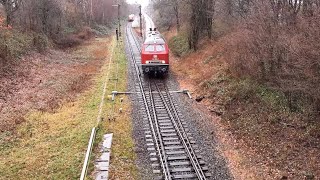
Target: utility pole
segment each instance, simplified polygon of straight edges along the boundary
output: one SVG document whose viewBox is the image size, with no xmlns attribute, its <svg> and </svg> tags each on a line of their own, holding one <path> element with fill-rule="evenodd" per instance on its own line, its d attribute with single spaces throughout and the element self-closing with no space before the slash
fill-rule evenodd
<svg viewBox="0 0 320 180">
<path fill-rule="evenodd" d="M 118 32 L 120 38 L 121 36 L 121 28 L 120 15 L 120 7 L 121 5 L 119 3 L 119 0 L 117 1 L 118 3 L 117 5 L 113 5 L 111 6 L 118 7 Z"/>
<path fill-rule="evenodd" d="M 90 17 L 89 24 L 91 27 L 91 24 L 93 20 L 93 0 L 90 0 Z"/>
<path fill-rule="evenodd" d="M 142 7 L 140 4 L 139 8 L 140 12 L 139 11 L 140 21 L 140 34 L 143 39 L 142 26 Z"/>
<path fill-rule="evenodd" d="M 120 15 L 120 5 L 118 2 L 118 27 L 119 33 L 119 37 L 121 37 L 121 28 Z"/>
</svg>

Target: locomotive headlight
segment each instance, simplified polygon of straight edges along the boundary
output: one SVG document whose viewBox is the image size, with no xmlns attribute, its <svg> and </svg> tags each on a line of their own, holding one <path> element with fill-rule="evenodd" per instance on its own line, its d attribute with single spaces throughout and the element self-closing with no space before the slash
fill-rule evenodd
<svg viewBox="0 0 320 180">
<path fill-rule="evenodd" d="M 165 61 L 164 60 L 160 61 L 163 63 L 161 64 L 165 64 Z"/>
<path fill-rule="evenodd" d="M 151 62 L 147 61 L 146 60 L 146 64 L 149 64 Z"/>
</svg>

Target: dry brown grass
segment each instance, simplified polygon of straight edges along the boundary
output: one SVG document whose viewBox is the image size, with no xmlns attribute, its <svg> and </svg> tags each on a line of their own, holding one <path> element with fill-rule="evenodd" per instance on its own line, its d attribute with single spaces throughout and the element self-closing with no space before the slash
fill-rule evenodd
<svg viewBox="0 0 320 180">
<path fill-rule="evenodd" d="M 53 65 L 45 64 L 51 68 L 59 68 L 54 70 L 48 71 L 47 77 L 40 74 L 52 94 L 44 94 L 48 92 L 37 88 L 37 93 L 31 89 L 28 91 L 35 93 L 44 100 L 54 103 L 58 100 L 62 102 L 59 107 L 49 112 L 50 104 L 43 104 L 43 109 L 36 109 L 38 101 L 29 104 L 28 114 L 25 115 L 25 122 L 19 125 L 13 124 L 14 131 L 8 131 L 1 133 L 1 141 L 0 148 L 2 156 L 0 162 L 0 179 L 79 179 L 81 167 L 83 160 L 91 128 L 96 124 L 96 117 L 101 98 L 102 89 L 100 85 L 104 82 L 107 71 L 110 40 L 106 39 L 99 39 L 99 41 L 92 41 L 84 45 L 73 51 L 69 52 L 71 58 L 62 60 L 58 57 L 50 59 Z M 99 54 L 100 58 L 95 56 L 97 49 L 105 50 L 103 55 Z M 9 137 L 16 139 L 10 142 L 2 137 Z M 59 69 L 71 71 L 70 72 L 58 71 Z M 53 75 L 54 79 L 49 78 L 49 74 Z M 99 66 L 103 62 L 105 66 Z M 56 96 L 51 99 L 47 97 Z M 21 111 L 23 107 L 18 106 Z M 29 69 L 35 71 L 39 69 Z M 58 73 L 66 72 L 60 75 Z M 71 77 L 69 73 L 73 73 Z M 19 178 L 16 174 L 20 174 Z M 95 66 L 90 65 L 91 63 Z"/>
<path fill-rule="evenodd" d="M 64 35 L 60 35 L 60 36 L 55 38 L 54 41 L 57 46 L 62 49 L 76 47 L 80 45 L 86 41 L 92 39 L 95 35 L 93 31 L 90 27 L 85 27 L 80 30 L 80 31 L 76 33 L 72 33 Z"/>
<path fill-rule="evenodd" d="M 74 99 L 77 93 L 83 92 L 91 83 L 90 78 L 97 73 L 101 65 L 104 56 L 103 53 L 98 54 L 95 58 L 88 60 L 88 56 L 95 56 L 96 52 L 101 50 L 91 49 L 89 54 L 83 54 L 81 48 L 74 50 L 70 50 L 66 52 L 56 50 L 52 50 L 45 54 L 33 53 L 1 69 L 0 103 L 1 117 L 0 128 L 1 132 L 13 130 L 17 124 L 23 121 L 23 115 L 31 109 L 34 109 L 44 111 L 52 111 L 58 107 L 62 101 L 67 100 L 69 101 Z"/>
</svg>

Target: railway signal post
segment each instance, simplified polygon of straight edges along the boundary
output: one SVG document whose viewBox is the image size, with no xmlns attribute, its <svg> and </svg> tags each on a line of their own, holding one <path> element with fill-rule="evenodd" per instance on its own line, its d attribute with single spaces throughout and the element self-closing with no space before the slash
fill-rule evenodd
<svg viewBox="0 0 320 180">
<path fill-rule="evenodd" d="M 120 9 L 121 5 L 119 3 L 115 5 L 112 5 L 113 7 L 117 7 L 118 9 L 118 32 L 120 38 L 121 36 L 121 28 L 120 13 Z"/>
<path fill-rule="evenodd" d="M 121 27 L 120 14 L 120 9 L 121 5 L 119 3 L 118 5 L 118 18 L 119 30 L 118 28 L 119 32 L 119 37 L 121 37 Z"/>
<path fill-rule="evenodd" d="M 140 21 L 140 35 L 143 39 L 142 26 L 142 7 L 140 4 L 139 8 L 140 12 L 139 11 Z"/>
<path fill-rule="evenodd" d="M 117 42 L 119 39 L 118 28 L 117 30 L 116 28 L 116 36 Z"/>
</svg>

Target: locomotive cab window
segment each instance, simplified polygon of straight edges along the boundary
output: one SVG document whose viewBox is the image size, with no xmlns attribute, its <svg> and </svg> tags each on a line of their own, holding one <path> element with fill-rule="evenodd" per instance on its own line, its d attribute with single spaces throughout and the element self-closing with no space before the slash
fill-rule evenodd
<svg viewBox="0 0 320 180">
<path fill-rule="evenodd" d="M 165 46 L 160 44 L 161 45 L 156 45 L 156 51 L 159 52 L 165 51 Z"/>
<path fill-rule="evenodd" d="M 154 52 L 155 50 L 155 49 L 154 45 L 148 45 L 145 47 L 145 51 L 148 52 Z"/>
</svg>

